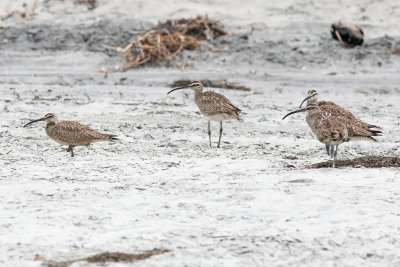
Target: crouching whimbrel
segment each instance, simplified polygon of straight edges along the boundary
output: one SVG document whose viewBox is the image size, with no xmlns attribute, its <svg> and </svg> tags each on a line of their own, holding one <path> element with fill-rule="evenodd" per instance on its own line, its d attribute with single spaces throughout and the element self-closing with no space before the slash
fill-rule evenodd
<svg viewBox="0 0 400 267">
<path fill-rule="evenodd" d="M 191 89 L 195 92 L 194 98 L 197 105 L 201 113 L 207 118 L 208 122 L 208 131 L 210 146 L 211 148 L 211 134 L 210 121 L 220 121 L 220 131 L 218 145 L 218 149 L 220 146 L 221 138 L 223 129 L 222 126 L 222 121 L 232 119 L 243 121 L 239 116 L 238 112 L 242 111 L 232 104 L 231 101 L 224 96 L 220 94 L 211 91 L 203 92 L 203 87 L 202 83 L 198 82 L 194 82 L 187 86 L 178 87 L 173 89 L 166 94 L 169 94 L 175 90 L 186 89 Z"/>
<path fill-rule="evenodd" d="M 371 125 L 364 122 L 359 119 L 350 112 L 337 105 L 332 102 L 324 101 L 317 101 L 318 93 L 314 90 L 310 90 L 308 93 L 308 97 L 303 101 L 301 105 L 307 100 L 307 107 L 289 113 L 282 118 L 284 119 L 288 116 L 300 112 L 307 112 L 306 120 L 309 126 L 320 142 L 324 143 L 326 147 L 326 150 L 332 161 L 332 167 L 335 167 L 335 163 L 338 147 L 341 143 L 354 140 L 368 140 L 377 141 L 373 136 L 380 136 L 381 131 L 373 130 L 373 128 L 378 128 L 377 126 Z"/>
<path fill-rule="evenodd" d="M 58 121 L 56 115 L 52 113 L 47 113 L 44 117 L 30 122 L 23 126 L 26 127 L 33 123 L 41 121 L 45 121 L 46 125 L 45 129 L 47 135 L 55 141 L 59 143 L 64 145 L 68 145 L 67 152 L 71 152 L 71 156 L 74 157 L 74 153 L 73 150 L 75 146 L 87 146 L 92 143 L 96 142 L 105 141 L 109 141 L 118 140 L 115 135 L 104 134 L 92 129 L 87 126 L 80 123 L 76 121 Z"/>
</svg>

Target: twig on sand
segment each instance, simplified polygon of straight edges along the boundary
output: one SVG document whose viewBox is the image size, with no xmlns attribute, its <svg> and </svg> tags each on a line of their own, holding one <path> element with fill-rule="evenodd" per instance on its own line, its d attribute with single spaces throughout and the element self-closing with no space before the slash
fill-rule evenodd
<svg viewBox="0 0 400 267">
<path fill-rule="evenodd" d="M 342 46 L 345 46 L 345 44 L 342 39 L 338 31 L 336 30 L 335 29 L 335 34 L 337 37 Z"/>
</svg>

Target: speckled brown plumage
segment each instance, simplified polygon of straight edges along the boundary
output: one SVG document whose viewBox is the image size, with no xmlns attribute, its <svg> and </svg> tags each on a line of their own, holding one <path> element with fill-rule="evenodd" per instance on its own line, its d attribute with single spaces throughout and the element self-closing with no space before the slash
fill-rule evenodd
<svg viewBox="0 0 400 267">
<path fill-rule="evenodd" d="M 195 102 L 199 108 L 202 114 L 210 120 L 219 121 L 230 119 L 235 119 L 241 121 L 243 121 L 238 114 L 241 110 L 232 104 L 231 101 L 224 96 L 214 92 L 209 91 L 203 92 L 195 93 Z"/>
<path fill-rule="evenodd" d="M 320 107 L 322 112 L 323 112 L 337 116 L 340 116 L 345 124 L 348 130 L 348 135 L 350 140 L 360 140 L 367 139 L 375 141 L 377 140 L 372 136 L 380 136 L 381 131 L 373 129 L 379 127 L 364 122 L 358 118 L 350 112 L 330 101 L 318 101 L 318 95 L 316 90 L 310 90 L 308 93 L 307 107 L 312 105 L 316 105 Z M 306 118 L 309 125 L 313 119 L 309 117 L 310 112 L 309 110 Z"/>
<path fill-rule="evenodd" d="M 45 129 L 47 135 L 55 141 L 61 144 L 69 146 L 67 151 L 70 152 L 72 157 L 74 156 L 73 149 L 75 146 L 79 146 L 88 145 L 95 142 L 118 140 L 114 135 L 104 134 L 92 129 L 87 126 L 80 123 L 76 121 L 58 121 L 57 116 L 52 113 L 47 113 L 43 118 L 29 122 L 24 127 L 36 122 L 41 121 L 45 121 L 46 125 Z"/>
<path fill-rule="evenodd" d="M 210 146 L 211 148 L 211 136 L 210 121 L 216 121 L 220 122 L 220 132 L 219 139 L 217 147 L 220 147 L 220 143 L 222 134 L 222 121 L 232 119 L 243 121 L 238 114 L 241 110 L 232 104 L 231 101 L 224 96 L 220 94 L 211 91 L 203 92 L 203 85 L 199 82 L 193 82 L 191 85 L 185 86 L 175 88 L 168 92 L 168 94 L 176 90 L 185 89 L 192 89 L 195 94 L 194 98 L 197 105 L 201 113 L 207 118 L 208 122 L 208 131 Z"/>
<path fill-rule="evenodd" d="M 342 116 L 331 114 L 324 111 L 321 107 L 316 104 L 310 104 L 305 108 L 301 109 L 291 112 L 284 116 L 283 120 L 288 116 L 294 114 L 298 112 L 303 112 L 307 111 L 307 116 L 306 120 L 312 131 L 316 136 L 319 141 L 325 144 L 326 150 L 332 161 L 332 167 L 335 167 L 335 162 L 337 154 L 338 147 L 341 143 L 349 141 L 348 129 L 346 124 Z"/>
<path fill-rule="evenodd" d="M 284 118 L 292 114 L 299 112 L 307 112 L 306 120 L 312 131 L 317 137 L 319 141 L 325 144 L 326 150 L 332 161 L 332 167 L 335 167 L 335 162 L 339 144 L 352 140 L 368 139 L 376 141 L 372 136 L 379 136 L 381 132 L 371 129 L 378 127 L 366 123 L 355 117 L 352 113 L 329 101 L 318 101 L 318 93 L 314 90 L 310 90 L 307 97 L 301 102 L 300 108 L 304 102 L 307 101 L 307 107 L 288 113 Z"/>
<path fill-rule="evenodd" d="M 338 145 L 344 142 L 349 141 L 348 130 L 343 118 L 343 117 L 324 112 L 320 106 L 310 105 L 306 108 L 310 108 L 307 115 L 307 122 L 313 132 L 317 137 L 318 140 L 323 143 L 329 145 Z"/>
<path fill-rule="evenodd" d="M 55 141 L 61 144 L 66 145 L 71 145 L 78 146 L 87 145 L 91 143 L 102 141 L 112 141 L 114 136 L 110 135 L 104 134 L 92 129 L 87 126 L 80 123 L 76 121 L 61 121 L 56 123 L 52 122 L 48 122 L 45 128 L 47 135 Z"/>
</svg>

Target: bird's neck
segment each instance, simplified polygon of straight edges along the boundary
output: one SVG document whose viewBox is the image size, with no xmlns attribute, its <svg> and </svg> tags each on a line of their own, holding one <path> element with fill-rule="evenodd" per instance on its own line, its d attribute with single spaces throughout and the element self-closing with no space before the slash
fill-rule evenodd
<svg viewBox="0 0 400 267">
<path fill-rule="evenodd" d="M 316 105 L 317 104 L 317 100 L 315 99 L 311 99 L 307 101 L 307 108 L 309 106 Z"/>
<path fill-rule="evenodd" d="M 307 110 L 307 114 L 310 115 L 314 115 L 312 114 L 318 113 L 320 112 L 320 108 L 315 104 L 306 105 L 308 106 L 306 107 L 311 109 L 309 109 Z M 315 107 L 313 108 L 309 108 L 311 107 Z"/>
<path fill-rule="evenodd" d="M 203 93 L 202 92 L 201 90 L 195 90 L 195 95 L 194 96 L 195 100 L 199 98 L 197 97 L 201 97 L 199 96 Z"/>
<path fill-rule="evenodd" d="M 49 128 L 54 126 L 57 124 L 54 122 L 47 122 L 46 127 L 47 128 Z"/>
</svg>

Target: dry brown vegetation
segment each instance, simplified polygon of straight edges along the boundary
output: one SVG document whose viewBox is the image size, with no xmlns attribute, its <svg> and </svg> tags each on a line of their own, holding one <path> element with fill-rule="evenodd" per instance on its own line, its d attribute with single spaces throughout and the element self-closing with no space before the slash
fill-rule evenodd
<svg viewBox="0 0 400 267">
<path fill-rule="evenodd" d="M 394 157 L 387 157 L 369 156 L 365 156 L 367 157 L 362 157 L 350 160 L 339 160 L 335 161 L 336 167 L 359 167 L 372 168 L 395 167 L 400 167 L 400 158 Z M 332 166 L 332 162 L 331 161 L 327 161 L 325 162 L 317 163 L 310 166 L 310 168 L 328 168 Z"/>
<path fill-rule="evenodd" d="M 29 19 L 33 19 L 36 14 L 37 16 L 37 13 L 35 11 L 37 7 L 37 4 L 38 0 L 35 0 L 31 9 L 20 10 L 4 11 L 0 13 L 3 13 L 1 17 L 0 15 L 0 20 L 5 20 L 13 16 L 14 15 L 19 15 L 23 18 Z"/>
<path fill-rule="evenodd" d="M 72 260 L 60 262 L 52 261 L 48 261 L 42 256 L 37 254 L 34 259 L 41 261 L 48 267 L 67 267 L 76 262 L 84 261 L 92 263 L 116 262 L 123 262 L 127 263 L 146 259 L 153 256 L 158 255 L 165 253 L 170 252 L 170 250 L 162 249 L 155 249 L 138 254 L 133 254 L 117 252 L 107 252 L 83 258 Z"/>
<path fill-rule="evenodd" d="M 191 19 L 168 20 L 164 23 L 160 23 L 155 27 L 145 33 L 138 36 L 135 41 L 123 48 L 118 46 L 114 47 L 115 51 L 124 56 L 127 62 L 125 66 L 115 71 L 126 71 L 127 69 L 134 68 L 149 62 L 154 63 L 162 61 L 170 61 L 185 49 L 190 50 L 196 50 L 199 46 L 198 41 L 216 38 L 227 34 L 218 22 L 210 19 L 206 16 L 198 16 L 197 18 Z"/>
<path fill-rule="evenodd" d="M 74 2 L 77 4 L 85 4 L 87 5 L 92 9 L 96 8 L 98 3 L 97 0 L 75 0 Z"/>
</svg>

